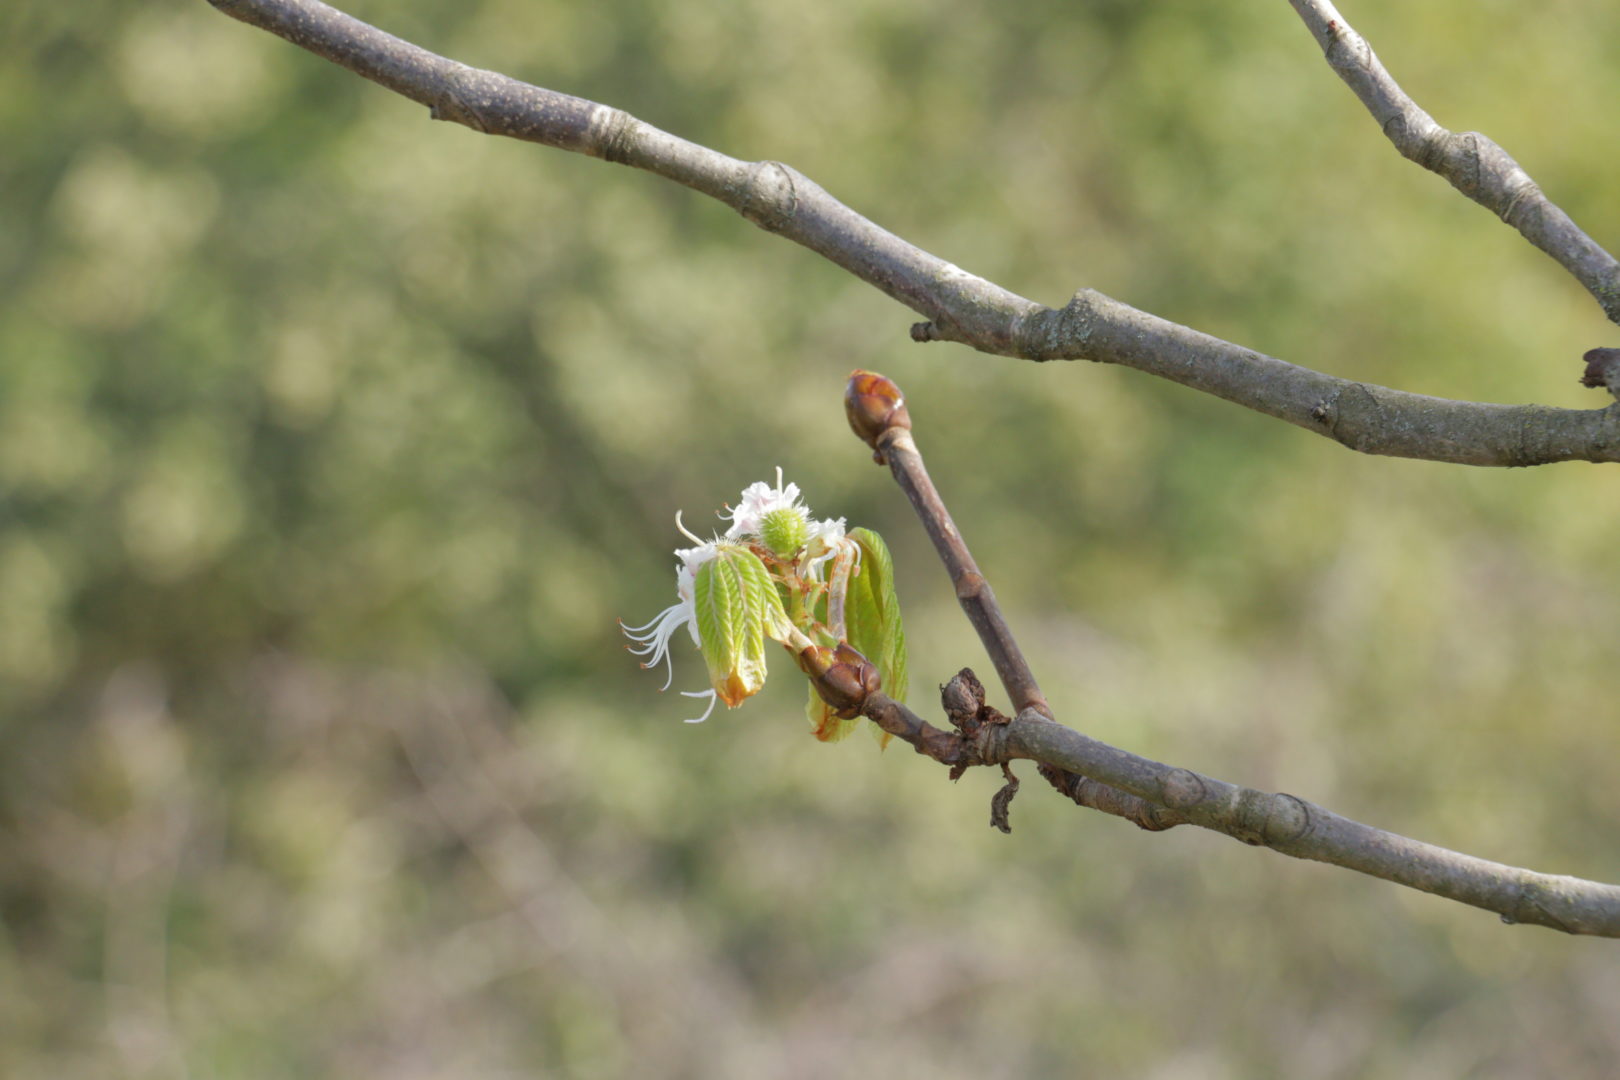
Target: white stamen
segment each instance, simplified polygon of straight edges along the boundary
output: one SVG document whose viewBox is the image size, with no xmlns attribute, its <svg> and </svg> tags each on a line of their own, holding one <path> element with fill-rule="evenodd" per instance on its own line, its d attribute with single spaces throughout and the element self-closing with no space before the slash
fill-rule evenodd
<svg viewBox="0 0 1620 1080">
<path fill-rule="evenodd" d="M 690 724 L 704 722 L 712 712 L 718 699 L 718 694 L 714 689 L 697 692 L 679 692 L 684 696 L 695 698 L 702 698 L 707 697 L 710 704 L 702 716 L 683 721 Z"/>
<path fill-rule="evenodd" d="M 678 510 L 676 514 L 676 521 L 678 530 L 689 539 L 700 546 L 706 543 L 704 541 L 689 531 L 684 525 L 681 519 L 681 511 Z"/>
</svg>

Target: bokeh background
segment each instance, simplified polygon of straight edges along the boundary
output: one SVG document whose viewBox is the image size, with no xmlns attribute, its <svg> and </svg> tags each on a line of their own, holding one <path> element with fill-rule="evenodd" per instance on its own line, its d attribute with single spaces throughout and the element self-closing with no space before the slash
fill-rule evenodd
<svg viewBox="0 0 1620 1080">
<path fill-rule="evenodd" d="M 1613 943 L 1572 939 L 1185 828 L 1152 837 L 1025 783 L 1008 837 L 986 826 L 994 776 L 946 777 L 902 746 L 814 743 L 786 663 L 760 697 L 701 726 L 622 650 L 616 617 L 639 623 L 673 600 L 674 511 L 704 517 L 780 464 L 817 511 L 880 529 L 895 550 L 912 643 L 913 702 L 980 654 L 910 511 L 843 424 L 840 387 L 857 365 L 901 381 L 932 468 L 1064 720 L 1120 745 L 1477 854 L 1544 870 L 1620 880 L 1620 594 L 1615 471 L 1581 464 L 1495 471 L 1358 456 L 1293 428 L 1127 370 L 1018 362 L 907 340 L 911 312 L 691 192 L 617 166 L 428 122 L 425 111 L 195 1 L 10 2 L 0 21 L 0 1073 L 21 1080 L 91 1077 L 1433 1077 L 1613 1076 L 1620 974 Z M 787 160 L 877 222 L 975 272 L 1054 305 L 1080 285 L 1326 372 L 1449 397 L 1599 407 L 1576 383 L 1583 349 L 1616 341 L 1594 304 L 1551 260 L 1389 148 L 1283 2 L 606 0 L 359 1 L 350 10 L 444 54 L 603 102 L 742 158 Z M 1490 132 L 1601 242 L 1620 242 L 1614 183 L 1620 11 L 1614 4 L 1365 0 L 1344 11 L 1442 124 Z M 680 656 L 676 689 L 702 685 L 696 652 Z"/>
</svg>

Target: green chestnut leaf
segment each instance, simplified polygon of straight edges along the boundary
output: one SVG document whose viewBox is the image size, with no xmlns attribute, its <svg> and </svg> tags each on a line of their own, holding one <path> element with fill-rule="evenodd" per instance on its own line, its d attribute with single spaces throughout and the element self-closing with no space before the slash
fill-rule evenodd
<svg viewBox="0 0 1620 1080">
<path fill-rule="evenodd" d="M 875 531 L 857 527 L 847 534 L 861 549 L 860 570 L 851 577 L 845 601 L 846 628 L 850 645 L 862 653 L 877 667 L 885 694 L 898 701 L 905 701 L 908 686 L 905 638 L 898 598 L 894 585 L 893 561 L 885 543 Z"/>
<path fill-rule="evenodd" d="M 775 582 L 758 556 L 741 545 L 719 544 L 714 557 L 699 568 L 694 581 L 694 611 L 701 647 L 712 687 L 727 707 L 734 707 L 763 688 L 766 676 L 765 638 L 784 642 L 791 629 Z"/>
</svg>

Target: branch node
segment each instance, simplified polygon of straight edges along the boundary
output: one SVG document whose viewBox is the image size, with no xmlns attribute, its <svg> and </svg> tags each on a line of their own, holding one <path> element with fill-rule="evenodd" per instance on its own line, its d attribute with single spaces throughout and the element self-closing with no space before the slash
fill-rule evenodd
<svg viewBox="0 0 1620 1080">
<path fill-rule="evenodd" d="M 988 706 L 986 712 L 990 714 L 988 718 L 980 724 L 974 733 L 971 743 L 981 764 L 1005 764 L 1012 759 L 1008 751 L 1008 739 L 1009 735 L 1008 718 Z"/>
<path fill-rule="evenodd" d="M 1285 793 L 1277 793 L 1271 797 L 1269 811 L 1263 829 L 1266 843 L 1273 846 L 1297 841 L 1309 832 L 1313 824 L 1309 809 L 1309 804 L 1295 796 Z"/>
<path fill-rule="evenodd" d="M 768 232 L 779 232 L 793 221 L 798 209 L 799 198 L 794 171 L 783 163 L 775 161 L 754 162 L 748 169 L 745 182 L 742 187 L 738 212 L 748 220 Z"/>
<path fill-rule="evenodd" d="M 447 66 L 439 96 L 429 106 L 430 119 L 458 123 L 484 134 L 490 134 L 491 130 L 481 110 L 469 103 L 475 95 L 467 93 L 470 83 L 480 70 L 452 60 Z"/>
<path fill-rule="evenodd" d="M 1454 157 L 1459 164 L 1448 178 L 1456 188 L 1477 201 L 1481 200 L 1485 170 L 1482 158 L 1482 140 L 1488 142 L 1479 132 L 1446 133 L 1432 142 L 1434 160 L 1419 162 L 1432 171 L 1442 172 L 1445 161 Z"/>
<path fill-rule="evenodd" d="M 1580 381 L 1583 386 L 1590 388 L 1605 388 L 1620 401 L 1620 349 L 1604 347 L 1590 349 L 1583 356 L 1586 366 Z"/>
<path fill-rule="evenodd" d="M 1202 777 L 1192 771 L 1182 768 L 1174 768 L 1162 780 L 1162 804 L 1173 809 L 1184 810 L 1197 806 L 1208 798 L 1208 791 Z"/>
<path fill-rule="evenodd" d="M 968 764 L 1004 764 L 1013 758 L 1008 749 L 1010 718 L 986 703 L 985 689 L 971 669 L 964 668 L 940 689 L 942 706 L 950 721 L 961 733 L 976 760 Z"/>
<path fill-rule="evenodd" d="M 607 162 L 618 164 L 630 164 L 633 158 L 634 134 L 639 123 L 629 112 L 615 108 L 601 106 L 604 116 L 593 117 L 593 127 L 599 121 L 604 121 L 597 137 L 600 156 Z"/>
<path fill-rule="evenodd" d="M 1525 922 L 1542 925 L 1567 933 L 1575 932 L 1565 921 L 1554 915 L 1544 900 L 1548 898 L 1557 899 L 1557 893 L 1541 880 L 1527 875 L 1519 880 L 1516 899 L 1511 911 L 1500 913 L 1502 922 L 1509 925 Z"/>
<path fill-rule="evenodd" d="M 1100 360 L 1088 347 L 1097 319 L 1097 305 L 1104 297 L 1094 289 L 1082 288 L 1060 309 L 1043 308 L 1018 319 L 1015 331 L 1017 354 L 1038 361 L 1065 359 Z"/>
<path fill-rule="evenodd" d="M 959 601 L 976 598 L 982 594 L 986 586 L 985 580 L 980 573 L 968 572 L 961 575 L 956 584 L 956 595 Z"/>
</svg>

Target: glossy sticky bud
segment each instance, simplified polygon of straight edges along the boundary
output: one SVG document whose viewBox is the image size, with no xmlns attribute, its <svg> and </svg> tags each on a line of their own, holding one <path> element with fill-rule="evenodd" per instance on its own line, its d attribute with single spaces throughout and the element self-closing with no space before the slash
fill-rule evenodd
<svg viewBox="0 0 1620 1080">
<path fill-rule="evenodd" d="M 833 663 L 833 650 L 827 647 L 813 644 L 797 652 L 794 657 L 800 669 L 813 680 L 818 679 L 826 673 Z"/>
<path fill-rule="evenodd" d="M 840 719 L 858 716 L 867 697 L 881 689 L 881 681 L 877 668 L 860 653 L 846 644 L 840 643 L 832 654 L 832 663 L 814 682 L 822 699 L 835 710 Z"/>
<path fill-rule="evenodd" d="M 890 428 L 910 429 L 911 423 L 902 393 L 893 381 L 877 373 L 857 369 L 849 377 L 845 396 L 846 414 L 852 430 L 879 454 L 878 439 Z"/>
</svg>

